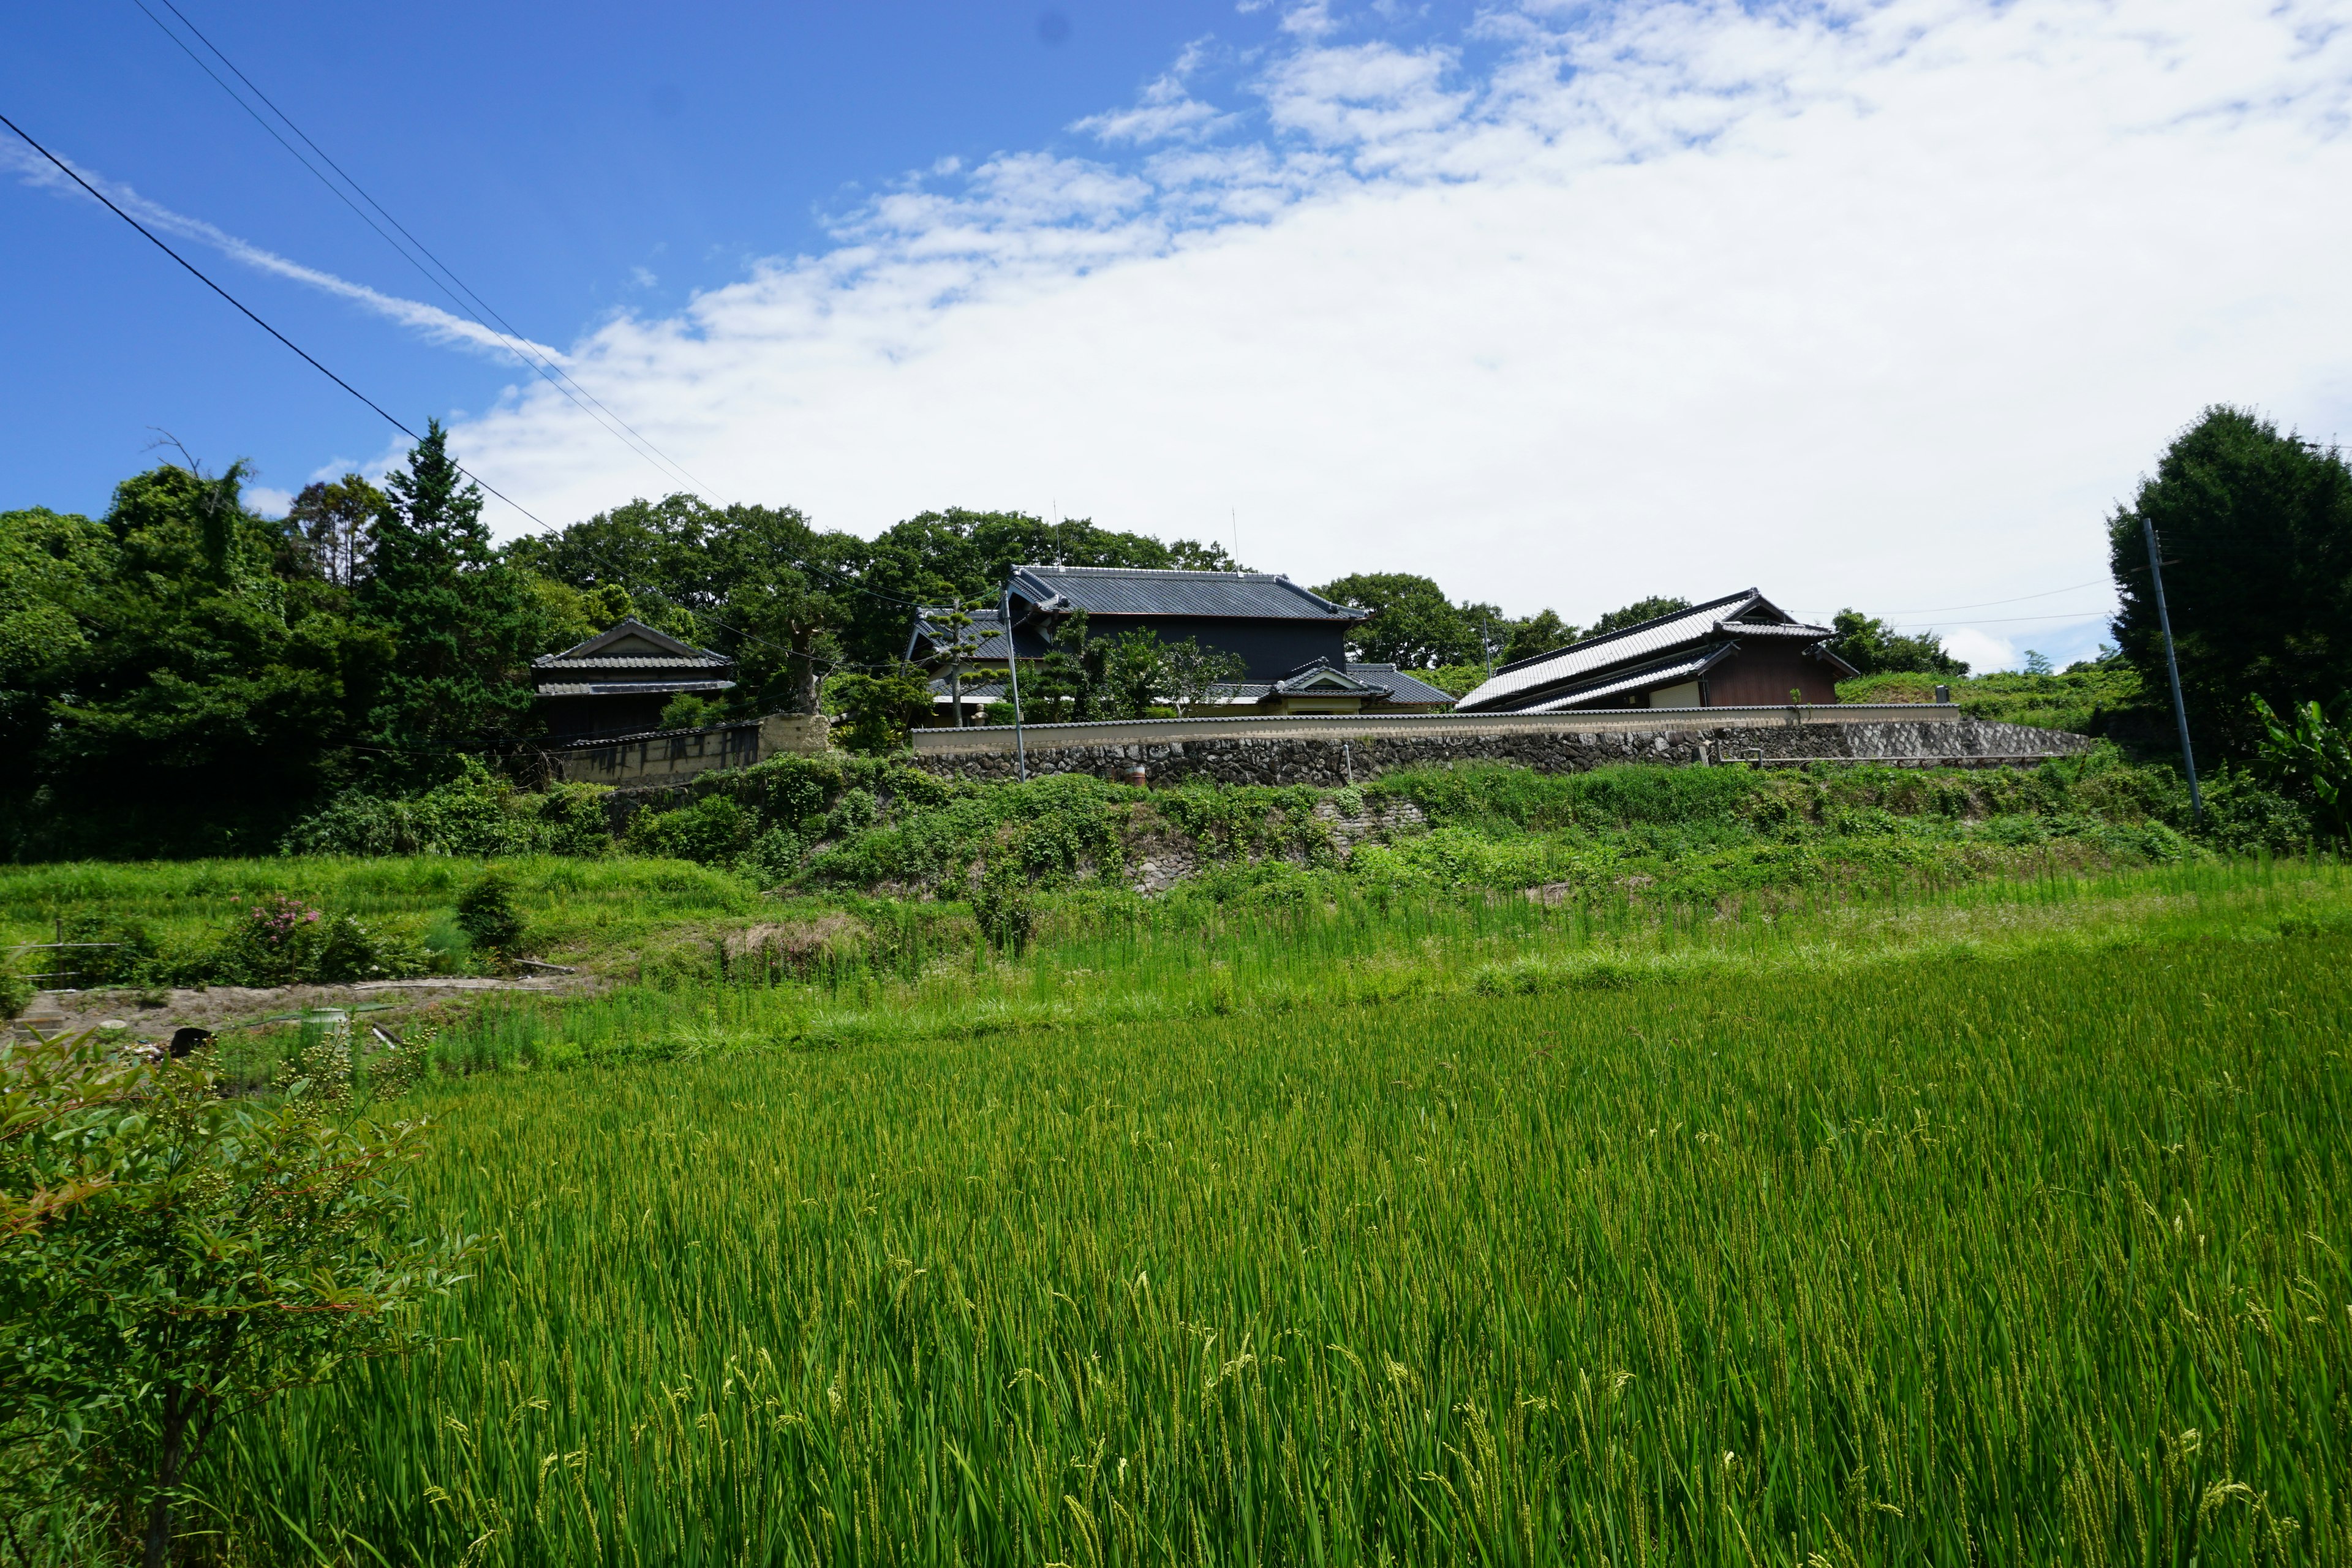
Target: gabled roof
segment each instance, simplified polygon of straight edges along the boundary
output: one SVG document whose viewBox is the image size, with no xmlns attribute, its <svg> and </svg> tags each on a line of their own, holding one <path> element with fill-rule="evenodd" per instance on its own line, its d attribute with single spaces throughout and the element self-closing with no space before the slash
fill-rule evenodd
<svg viewBox="0 0 2352 1568">
<path fill-rule="evenodd" d="M 1764 597 L 1758 589 L 1751 588 L 1506 666 L 1457 703 L 1457 712 L 1504 707 L 1513 696 L 1566 687 L 1582 692 L 1624 667 L 1716 637 L 1757 637 L 1819 641 L 1833 635 L 1831 628 L 1802 624 Z M 1611 690 L 1630 690 L 1655 681 L 1644 671 L 1643 680 L 1631 686 L 1611 685 Z M 1570 699 L 1579 703 L 1593 700 L 1596 693 L 1586 692 Z M 1547 696 L 1542 708 L 1549 711 L 1560 698 Z"/>
<path fill-rule="evenodd" d="M 965 658 L 966 664 L 1003 664 L 1010 656 L 999 610 L 964 610 L 971 624 L 966 632 L 975 644 Z M 913 660 L 927 644 L 932 657 L 941 657 L 954 636 L 953 629 L 940 623 L 942 618 L 956 612 L 952 606 L 919 608 L 907 656 Z M 1021 628 L 1015 652 L 1024 658 L 1039 657 L 1050 650 L 1050 645 L 1035 631 L 1025 626 Z"/>
<path fill-rule="evenodd" d="M 1015 594 L 1052 615 L 1082 609 L 1091 615 L 1306 620 L 1351 625 L 1369 619 L 1371 612 L 1330 602 L 1279 574 L 1032 565 L 1015 566 L 1011 582 Z"/>
<path fill-rule="evenodd" d="M 1320 693 L 1349 695 L 1385 695 L 1385 689 L 1355 677 L 1352 672 L 1336 668 L 1326 659 L 1318 658 L 1290 671 L 1270 683 L 1270 694 L 1285 696 Z"/>
<path fill-rule="evenodd" d="M 533 661 L 535 668 L 551 667 L 607 668 L 724 668 L 734 661 L 721 655 L 695 647 L 628 616 L 612 627 L 561 652 L 541 656 Z"/>
</svg>

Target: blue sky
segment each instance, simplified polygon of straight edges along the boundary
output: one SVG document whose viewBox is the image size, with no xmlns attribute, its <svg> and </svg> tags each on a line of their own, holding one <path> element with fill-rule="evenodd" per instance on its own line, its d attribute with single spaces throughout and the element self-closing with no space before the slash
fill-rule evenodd
<svg viewBox="0 0 2352 1568">
<path fill-rule="evenodd" d="M 599 7 L 179 5 L 341 165 L 597 400 L 584 410 L 439 309 L 448 303 L 268 138 L 132 0 L 12 14 L 0 59 L 0 110 L 154 222 L 241 299 L 406 420 L 447 419 L 468 464 L 549 523 L 669 489 L 803 506 L 821 524 L 869 532 L 926 506 L 1014 506 L 1171 535 L 1237 534 L 1245 559 L 1313 581 L 1349 570 L 1423 570 L 1457 593 L 1582 617 L 1654 591 L 1706 597 L 1752 583 L 1814 616 L 1851 604 L 1943 630 L 1979 666 L 2088 651 L 2108 602 L 2101 520 L 2205 403 L 2242 402 L 2323 437 L 2352 423 L 2352 297 L 2339 279 L 2352 239 L 2352 0 L 2006 0 L 1466 6 L 1328 3 Z M 1 502 L 96 510 L 163 428 L 210 464 L 250 457 L 267 493 L 395 455 L 387 429 L 85 199 L 0 147 Z M 658 448 L 652 459 L 604 426 L 616 417 Z"/>
</svg>

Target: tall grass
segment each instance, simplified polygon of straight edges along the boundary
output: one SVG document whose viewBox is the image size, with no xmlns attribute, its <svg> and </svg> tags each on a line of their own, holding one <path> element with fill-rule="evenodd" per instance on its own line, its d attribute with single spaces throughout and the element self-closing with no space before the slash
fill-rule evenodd
<svg viewBox="0 0 2352 1568">
<path fill-rule="evenodd" d="M 89 911 L 145 925 L 167 947 L 216 936 L 242 913 L 238 901 L 280 893 L 369 921 L 389 917 L 421 921 L 453 910 L 458 892 L 481 874 L 486 862 L 442 856 L 312 857 L 152 862 L 70 862 L 0 866 L 0 946 L 47 940 L 58 916 Z M 605 861 L 530 855 L 499 862 L 512 874 L 519 904 L 549 942 L 608 946 L 625 943 L 682 921 L 752 912 L 759 902 L 750 883 L 720 871 L 682 861 L 617 858 Z"/>
<path fill-rule="evenodd" d="M 1378 1007 L 1250 1005 L 1113 1026 L 958 1034 L 581 1072 L 495 1074 L 427 1090 L 443 1127 L 416 1187 L 420 1218 L 487 1237 L 481 1274 L 448 1312 L 460 1341 L 436 1359 L 373 1364 L 230 1432 L 207 1479 L 225 1526 L 257 1560 L 509 1563 L 1431 1562 L 1794 1564 L 2352 1562 L 2352 936 L 2313 877 L 2296 869 L 2136 888 L 2134 943 L 1892 942 L 1873 963 L 1780 963 L 1767 925 L 1729 942 L 1697 921 L 1590 936 L 1655 956 L 1713 955 L 1663 982 L 1520 993 L 1470 984 Z M 2055 883 L 1912 915 L 1996 935 L 2091 903 Z M 1179 936 L 1139 928 L 1053 949 L 1058 958 L 1173 964 Z M 668 1029 L 720 992 L 643 992 L 574 1005 Z M 1332 975 L 1399 943 L 1305 918 L 1329 945 L 1295 962 Z M 1244 933 L 1199 932 L 1196 966 L 1239 959 Z M 1501 905 L 1454 919 L 1523 922 L 1570 941 L 1550 917 Z"/>
</svg>

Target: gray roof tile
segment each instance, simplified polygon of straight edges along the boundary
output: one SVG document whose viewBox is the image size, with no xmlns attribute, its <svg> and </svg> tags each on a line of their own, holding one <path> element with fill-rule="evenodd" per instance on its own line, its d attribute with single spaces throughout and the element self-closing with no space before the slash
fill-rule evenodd
<svg viewBox="0 0 2352 1568">
<path fill-rule="evenodd" d="M 1301 619 L 1354 625 L 1369 617 L 1369 612 L 1335 604 L 1277 574 L 1023 565 L 1015 568 L 1016 592 L 1053 610 L 1082 609 L 1092 615 Z"/>
</svg>

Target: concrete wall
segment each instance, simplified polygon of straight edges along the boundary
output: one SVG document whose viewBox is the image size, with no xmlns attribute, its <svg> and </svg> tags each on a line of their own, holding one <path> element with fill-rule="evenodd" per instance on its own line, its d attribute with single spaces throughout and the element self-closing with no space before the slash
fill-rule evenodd
<svg viewBox="0 0 2352 1568">
<path fill-rule="evenodd" d="M 612 741 L 563 747 L 548 752 L 551 775 L 557 781 L 595 783 L 625 789 L 674 784 L 712 769 L 749 766 L 768 757 L 787 753 L 812 754 L 827 750 L 827 721 L 823 716 L 777 715 L 697 730 L 650 732 Z"/>
<path fill-rule="evenodd" d="M 1055 729 L 1097 729 L 1108 726 L 1040 727 L 1029 732 L 1029 776 L 1070 773 L 1116 776 L 1141 763 L 1153 782 L 1332 785 L 1362 781 L 1391 769 L 1475 761 L 1510 762 L 1545 772 L 1574 772 L 1622 762 L 1699 765 L 1753 763 L 1768 765 L 1826 759 L 1964 765 L 2039 759 L 2083 751 L 2092 743 L 2077 734 L 1959 720 L 1662 728 L 1651 713 L 1652 729 L 1590 726 L 1586 715 L 1549 716 L 1542 729 L 1524 724 L 1420 732 L 1327 731 L 1318 734 L 1224 734 L 1132 741 L 1051 743 Z M 912 764 L 940 776 L 974 779 L 1013 778 L 1016 762 L 1009 748 L 919 752 Z"/>
</svg>

